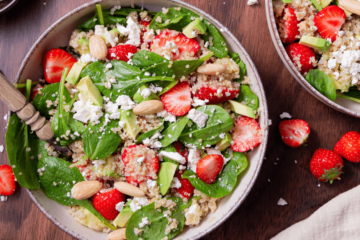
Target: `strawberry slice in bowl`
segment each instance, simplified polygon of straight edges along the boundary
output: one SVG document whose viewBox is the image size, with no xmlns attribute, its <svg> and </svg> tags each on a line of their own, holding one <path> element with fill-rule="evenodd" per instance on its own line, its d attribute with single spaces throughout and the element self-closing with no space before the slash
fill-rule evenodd
<svg viewBox="0 0 360 240">
<path fill-rule="evenodd" d="M 206 101 L 207 104 L 215 104 L 222 103 L 235 98 L 237 97 L 240 91 L 239 87 L 236 86 L 238 82 L 233 82 L 231 87 L 226 86 L 222 86 L 221 82 L 214 83 L 208 82 L 210 83 L 204 82 L 200 86 L 197 90 L 195 85 L 192 89 L 194 92 L 194 88 L 196 92 L 193 96 L 201 100 Z"/>
<path fill-rule="evenodd" d="M 173 115 L 178 116 L 182 116 L 186 114 L 190 111 L 191 107 L 191 99 L 190 86 L 188 82 L 181 82 L 179 83 L 178 83 L 172 88 L 161 96 L 161 101 L 163 102 L 165 110 L 172 114 Z"/>
<path fill-rule="evenodd" d="M 237 152 L 245 152 L 250 150 L 257 146 L 261 143 L 262 139 L 261 129 L 258 123 L 255 119 L 249 117 L 243 116 L 241 116 L 235 123 L 234 129 L 232 133 L 232 138 L 233 140 L 231 144 L 231 149 Z"/>
<path fill-rule="evenodd" d="M 310 133 L 310 128 L 307 122 L 303 120 L 299 119 L 293 119 L 291 120 L 284 120 L 280 122 L 279 127 L 280 134 L 282 139 L 285 144 L 291 147 L 295 148 L 300 146 L 306 143 L 307 140 Z"/>
<path fill-rule="evenodd" d="M 190 199 L 193 195 L 194 189 L 195 189 L 192 185 L 188 179 L 186 179 L 182 178 L 183 170 L 182 172 L 181 170 L 177 172 L 174 177 L 178 178 L 181 184 L 181 187 L 177 188 L 173 188 L 177 193 L 181 194 L 181 196 L 187 199 Z"/>
<path fill-rule="evenodd" d="M 127 62 L 132 56 L 133 55 L 137 52 L 137 48 L 133 45 L 129 44 L 124 44 L 126 45 L 118 45 L 114 47 L 108 49 L 108 53 L 106 58 L 110 60 L 118 60 Z"/>
<path fill-rule="evenodd" d="M 113 189 L 102 193 L 98 193 L 94 196 L 92 200 L 94 208 L 105 218 L 108 220 L 114 220 L 117 216 L 119 212 L 116 208 L 116 205 L 120 202 L 124 202 L 125 200 L 125 195 L 115 189 Z"/>
<path fill-rule="evenodd" d="M 196 169 L 196 172 L 199 178 L 206 183 L 211 184 L 215 182 L 216 181 L 216 177 L 218 176 L 222 169 L 224 164 L 224 160 L 222 156 L 217 154 L 212 154 L 206 156 L 198 162 Z"/>
<path fill-rule="evenodd" d="M 284 10 L 282 18 L 280 19 L 279 26 L 279 31 L 282 42 L 286 44 L 295 42 L 296 39 L 299 38 L 300 33 L 298 25 L 301 21 L 298 21 L 297 17 L 293 8 L 287 6 Z"/>
<path fill-rule="evenodd" d="M 298 43 L 293 43 L 285 47 L 287 53 L 289 56 L 291 60 L 300 73 L 305 74 L 315 67 L 316 63 L 316 58 L 314 50 L 306 46 L 302 45 Z"/>
</svg>

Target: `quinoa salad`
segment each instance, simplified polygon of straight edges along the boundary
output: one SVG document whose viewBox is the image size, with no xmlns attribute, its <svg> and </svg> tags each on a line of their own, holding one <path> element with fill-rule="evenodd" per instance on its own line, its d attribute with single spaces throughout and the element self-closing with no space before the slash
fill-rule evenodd
<svg viewBox="0 0 360 240">
<path fill-rule="evenodd" d="M 360 21 L 360 2 L 356 0 L 273 0 L 274 12 L 279 34 L 287 53 L 297 69 L 306 79 L 311 85 L 328 98 L 335 101 L 337 97 L 344 98 L 357 102 L 360 102 Z"/>
<path fill-rule="evenodd" d="M 108 233 L 107 239 L 166 240 L 172 239 L 187 227 L 198 226 L 206 215 L 215 212 L 220 199 L 232 193 L 242 173 L 248 166 L 247 154 L 262 142 L 263 132 L 258 123 L 259 111 L 259 99 L 251 88 L 251 80 L 246 75 L 246 66 L 237 53 L 230 52 L 224 39 L 214 25 L 191 11 L 180 7 L 163 8 L 161 12 L 153 12 L 137 6 L 116 6 L 104 11 L 98 3 L 94 16 L 79 26 L 72 33 L 67 47 L 51 49 L 45 55 L 43 61 L 44 79 L 36 81 L 27 80 L 26 84 L 17 84 L 16 88 L 25 88 L 25 95 L 39 113 L 49 121 L 54 134 L 51 143 L 40 140 L 16 114 L 11 115 L 7 129 L 6 142 L 9 161 L 16 178 L 20 185 L 29 189 L 42 189 L 49 198 L 67 207 L 67 211 L 75 220 L 93 230 Z"/>
</svg>

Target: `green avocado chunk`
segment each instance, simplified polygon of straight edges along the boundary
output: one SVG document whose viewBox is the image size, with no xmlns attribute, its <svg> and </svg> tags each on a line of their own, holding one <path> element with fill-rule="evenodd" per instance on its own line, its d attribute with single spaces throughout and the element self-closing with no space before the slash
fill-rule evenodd
<svg viewBox="0 0 360 240">
<path fill-rule="evenodd" d="M 316 49 L 325 53 L 326 52 L 328 51 L 331 45 L 331 43 L 326 40 L 322 38 L 320 38 L 309 36 L 302 36 L 299 43 L 303 45 L 307 46 L 311 48 Z"/>
<path fill-rule="evenodd" d="M 195 20 L 190 23 L 185 27 L 184 27 L 182 31 L 185 36 L 189 38 L 193 38 L 197 37 L 198 34 L 205 34 L 206 30 L 207 29 L 205 24 L 198 18 L 195 19 Z"/>
<path fill-rule="evenodd" d="M 324 8 L 328 6 L 332 3 L 333 0 L 320 0 L 320 1 L 322 8 Z"/>
<path fill-rule="evenodd" d="M 94 104 L 101 107 L 103 106 L 103 99 L 100 92 L 93 82 L 92 81 L 89 76 L 87 76 L 81 79 L 76 87 L 80 92 L 82 96 L 86 101 L 90 100 Z"/>
<path fill-rule="evenodd" d="M 82 54 L 86 54 L 90 53 L 89 44 L 89 40 L 85 38 L 82 38 L 78 40 L 78 44 L 81 46 L 78 48 L 76 48 L 79 52 L 82 56 Z"/>
<path fill-rule="evenodd" d="M 116 171 L 116 167 L 115 158 L 114 156 L 110 156 L 104 159 L 106 163 L 96 166 L 94 166 L 93 171 L 97 173 L 98 176 L 103 177 L 112 177 L 119 178 L 120 176 Z"/>
<path fill-rule="evenodd" d="M 150 90 L 147 84 L 145 84 L 140 87 L 140 92 L 136 92 L 134 96 L 133 97 L 134 102 L 138 104 L 144 101 L 153 100 L 159 100 L 159 97 L 155 94 L 152 92 L 150 94 L 147 98 L 145 98 L 141 95 L 141 91 L 143 91 L 145 89 L 149 89 L 149 92 Z"/>
<path fill-rule="evenodd" d="M 66 81 L 74 85 L 78 82 L 82 69 L 88 64 L 80 62 L 76 62 L 72 67 L 66 78 Z"/>
<path fill-rule="evenodd" d="M 81 206 L 79 206 L 79 210 L 83 215 L 84 216 L 77 221 L 83 225 L 89 227 L 90 225 L 94 226 L 94 225 L 99 229 L 104 229 L 108 227 L 100 221 L 97 217 L 88 210 L 85 208 Z"/>
<path fill-rule="evenodd" d="M 177 168 L 177 164 L 176 164 L 169 162 L 163 162 L 160 164 L 160 168 L 158 176 L 158 184 L 160 187 L 160 193 L 163 195 L 165 195 L 170 187 L 175 174 Z"/>
<path fill-rule="evenodd" d="M 141 132 L 140 126 L 138 125 L 136 115 L 131 111 L 133 110 L 123 110 L 121 109 L 119 110 L 120 114 L 120 121 L 124 121 L 125 123 L 125 130 L 130 137 L 135 140 L 137 135 Z"/>
<path fill-rule="evenodd" d="M 321 6 L 322 5 L 318 3 L 317 0 L 310 0 L 313 4 L 315 8 L 319 11 L 320 11 L 324 8 Z"/>
<path fill-rule="evenodd" d="M 236 113 L 250 117 L 255 119 L 255 114 L 253 109 L 245 105 L 235 101 L 231 100 L 229 100 L 230 106 L 231 106 L 231 110 L 235 112 Z"/>
<path fill-rule="evenodd" d="M 225 136 L 225 138 L 221 140 L 217 143 L 216 144 L 216 145 L 220 151 L 222 151 L 229 147 L 231 145 L 232 137 L 230 133 L 226 133 Z"/>
<path fill-rule="evenodd" d="M 118 215 L 113 222 L 113 225 L 117 227 L 125 227 L 128 221 L 132 215 L 133 213 L 130 207 L 127 206 L 123 208 L 123 209 Z"/>
</svg>

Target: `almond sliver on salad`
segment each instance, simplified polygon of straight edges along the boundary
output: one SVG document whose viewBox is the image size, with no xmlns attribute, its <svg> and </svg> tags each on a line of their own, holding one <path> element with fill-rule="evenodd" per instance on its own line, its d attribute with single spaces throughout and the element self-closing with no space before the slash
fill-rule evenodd
<svg viewBox="0 0 360 240">
<path fill-rule="evenodd" d="M 275 16 L 280 37 L 285 46 L 286 51 L 292 61 L 297 69 L 315 89 L 328 98 L 335 101 L 337 97 L 344 98 L 357 102 L 360 102 L 360 25 L 360 2 L 356 0 L 273 0 Z"/>
<path fill-rule="evenodd" d="M 43 63 L 44 79 L 37 84 L 26 84 L 26 94 L 37 110 L 50 121 L 56 145 L 40 140 L 14 113 L 10 118 L 6 136 L 8 157 L 16 178 L 20 185 L 29 189 L 42 189 L 49 198 L 67 207 L 69 214 L 80 223 L 94 230 L 109 233 L 109 239 L 115 236 L 129 239 L 172 239 L 186 227 L 199 225 L 203 217 L 216 211 L 218 200 L 232 193 L 240 175 L 248 166 L 247 153 L 262 143 L 262 131 L 257 120 L 258 116 L 259 99 L 251 89 L 250 80 L 246 75 L 246 66 L 237 53 L 230 52 L 216 27 L 200 16 L 182 7 L 163 8 L 161 12 L 152 12 L 142 8 L 115 6 L 109 10 L 105 10 L 97 3 L 95 15 L 73 31 L 67 48 L 53 49 L 46 53 Z M 72 154 L 64 155 L 58 146 L 68 147 Z"/>
</svg>

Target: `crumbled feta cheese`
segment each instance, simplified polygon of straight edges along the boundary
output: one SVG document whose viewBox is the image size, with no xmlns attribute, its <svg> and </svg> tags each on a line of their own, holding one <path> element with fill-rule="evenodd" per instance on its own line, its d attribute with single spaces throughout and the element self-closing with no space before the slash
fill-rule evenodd
<svg viewBox="0 0 360 240">
<path fill-rule="evenodd" d="M 165 110 L 162 111 L 158 113 L 157 114 L 158 117 L 163 117 L 165 121 L 172 122 L 176 122 L 176 116 L 175 116 L 171 114 Z"/>
<path fill-rule="evenodd" d="M 139 223 L 139 227 L 142 228 L 149 223 L 148 218 L 149 217 L 145 217 L 141 219 L 143 220 L 141 221 L 143 222 Z"/>
<path fill-rule="evenodd" d="M 126 110 L 130 110 L 136 106 L 135 102 L 133 102 L 129 96 L 125 95 L 120 95 L 116 100 L 116 105 L 117 103 L 120 107 L 121 105 L 121 109 Z"/>
<path fill-rule="evenodd" d="M 139 157 L 136 161 L 138 162 L 136 163 L 142 164 L 145 159 L 145 156 L 143 156 Z"/>
<path fill-rule="evenodd" d="M 128 40 L 127 40 L 126 44 L 131 44 L 136 46 L 137 47 L 141 44 L 140 37 L 141 32 L 140 28 L 137 23 L 132 19 L 134 18 L 129 17 L 127 20 L 127 25 L 125 28 L 124 26 L 117 23 L 117 28 L 122 35 L 128 36 Z"/>
<path fill-rule="evenodd" d="M 1 194 L 0 199 L 0 201 L 5 202 L 8 200 L 8 196 L 2 196 Z"/>
<path fill-rule="evenodd" d="M 174 54 L 175 56 L 179 55 L 179 53 L 178 46 L 172 41 L 167 41 L 164 46 L 161 55 L 168 60 L 171 60 Z"/>
<path fill-rule="evenodd" d="M 144 89 L 140 92 L 141 96 L 145 99 L 149 97 L 151 94 L 151 92 L 149 88 L 146 88 Z"/>
<path fill-rule="evenodd" d="M 201 128 L 205 126 L 206 124 L 207 118 L 208 120 L 208 115 L 206 113 L 199 111 L 195 109 L 191 109 L 188 114 L 188 118 L 192 120 L 195 123 Z"/>
<path fill-rule="evenodd" d="M 280 113 L 280 117 L 281 119 L 288 118 L 292 118 L 292 117 L 289 113 L 285 112 L 284 111 L 281 115 Z"/>
<path fill-rule="evenodd" d="M 277 205 L 282 206 L 289 204 L 282 198 L 280 198 L 277 203 Z"/>
<path fill-rule="evenodd" d="M 182 185 L 178 178 L 176 177 L 174 177 L 171 184 L 171 188 L 177 188 L 177 189 L 181 187 Z"/>
<path fill-rule="evenodd" d="M 227 133 L 222 133 L 218 135 L 220 136 L 219 137 L 222 139 L 224 139 L 226 134 Z"/>
<path fill-rule="evenodd" d="M 82 54 L 79 60 L 80 62 L 85 63 L 89 63 L 98 61 L 99 60 L 91 55 L 92 54 L 87 53 L 86 54 Z"/>
<path fill-rule="evenodd" d="M 248 0 L 247 4 L 250 5 L 254 5 L 259 3 L 258 0 Z"/>
<path fill-rule="evenodd" d="M 125 202 L 123 201 L 118 203 L 115 205 L 116 210 L 120 212 L 122 211 L 125 205 Z"/>
<path fill-rule="evenodd" d="M 170 152 L 162 151 L 159 153 L 159 157 L 165 157 L 180 163 L 183 164 L 187 163 L 186 162 L 186 159 L 180 154 L 176 152 Z"/>
<path fill-rule="evenodd" d="M 198 106 L 202 106 L 206 105 L 206 102 L 209 102 L 204 100 L 199 99 L 196 97 L 192 99 L 194 100 L 193 101 L 192 106 L 196 107 Z"/>
<path fill-rule="evenodd" d="M 156 186 L 157 184 L 157 182 L 149 179 L 149 180 L 146 181 L 146 184 L 148 188 L 151 188 Z"/>
<path fill-rule="evenodd" d="M 94 122 L 97 124 L 99 123 L 99 119 L 104 115 L 100 106 L 98 106 L 94 105 L 90 100 L 88 100 L 85 105 L 84 103 L 81 99 L 77 101 L 73 104 L 73 107 L 72 112 L 74 112 L 73 118 L 84 123 L 87 123 L 90 119 L 90 122 Z"/>
<path fill-rule="evenodd" d="M 201 152 L 196 148 L 190 148 L 189 151 L 188 157 L 188 161 L 187 168 L 193 171 L 194 172 L 196 172 L 196 168 L 197 164 L 201 158 Z"/>
<path fill-rule="evenodd" d="M 96 160 L 92 161 L 92 164 L 96 167 L 98 168 L 99 166 L 105 164 L 105 160 Z"/>
<path fill-rule="evenodd" d="M 130 202 L 130 207 L 133 212 L 137 211 L 137 210 L 141 209 L 142 206 L 145 206 L 149 204 L 150 203 L 146 197 L 134 197 L 131 203 Z"/>
</svg>

